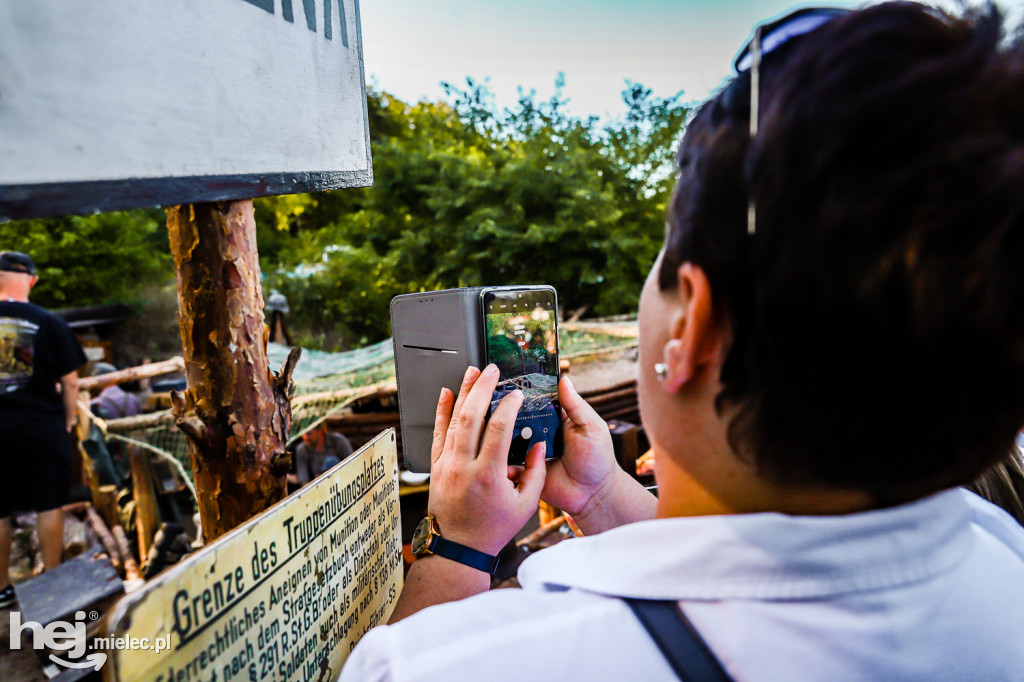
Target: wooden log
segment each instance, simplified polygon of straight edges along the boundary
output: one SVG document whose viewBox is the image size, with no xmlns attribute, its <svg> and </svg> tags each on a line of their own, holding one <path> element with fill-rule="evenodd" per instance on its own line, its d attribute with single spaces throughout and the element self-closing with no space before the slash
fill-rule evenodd
<svg viewBox="0 0 1024 682">
<path fill-rule="evenodd" d="M 107 421 L 108 432 L 115 433 L 121 433 L 149 427 L 164 426 L 173 421 L 173 416 L 170 412 L 166 411 L 142 414 L 131 417 L 121 418 Z"/>
<path fill-rule="evenodd" d="M 638 448 L 638 429 L 635 424 L 618 420 L 610 420 L 609 425 L 616 457 L 621 468 L 629 473 L 631 477 L 636 478 L 637 459 L 639 455 Z"/>
<path fill-rule="evenodd" d="M 120 574 L 124 573 L 124 564 L 121 555 L 114 537 L 94 507 L 89 506 L 86 511 L 86 518 L 87 522 L 100 541 L 111 562 Z"/>
<path fill-rule="evenodd" d="M 616 420 L 635 422 L 639 422 L 640 420 L 638 408 L 634 406 L 628 406 L 622 408 L 611 410 L 599 410 L 598 413 L 605 421 Z"/>
<path fill-rule="evenodd" d="M 76 409 L 76 423 L 71 433 L 73 443 L 71 475 L 73 481 L 80 481 L 85 480 L 91 492 L 96 490 L 99 485 L 99 480 L 92 466 L 92 460 L 85 451 L 82 444 L 88 439 L 90 433 L 91 421 L 87 408 L 90 398 L 89 390 L 80 390 L 77 400 Z"/>
<path fill-rule="evenodd" d="M 73 558 L 81 554 L 90 546 L 89 537 L 87 531 L 87 525 L 80 520 L 74 515 L 65 515 L 63 527 L 63 553 L 64 561 Z"/>
<path fill-rule="evenodd" d="M 562 511 L 543 501 L 540 501 L 538 507 L 539 520 L 542 526 L 552 522 L 562 514 Z"/>
<path fill-rule="evenodd" d="M 626 387 L 603 391 L 589 395 L 582 396 L 590 403 L 595 406 L 597 405 L 606 404 L 619 400 L 624 400 L 635 399 L 636 391 L 635 385 Z"/>
<path fill-rule="evenodd" d="M 539 543 L 545 538 L 553 532 L 557 531 L 566 521 L 565 515 L 560 515 L 541 525 L 539 529 L 523 538 L 516 543 L 519 546 L 524 546 L 533 551 L 539 550 Z"/>
<path fill-rule="evenodd" d="M 93 493 L 93 503 L 100 515 L 108 526 L 111 528 L 121 523 L 120 516 L 120 511 L 117 502 L 117 486 L 113 485 L 100 486 Z"/>
<path fill-rule="evenodd" d="M 354 397 L 387 397 L 394 396 L 397 392 L 397 385 L 393 382 L 383 382 L 373 385 L 361 387 L 307 394 L 296 397 L 293 402 L 294 406 L 298 407 L 309 403 L 330 400 L 342 401 Z"/>
<path fill-rule="evenodd" d="M 563 356 L 567 361 L 576 361 L 581 363 L 587 359 L 618 353 L 634 349 L 638 346 L 637 340 L 627 343 L 606 348 L 586 350 Z"/>
<path fill-rule="evenodd" d="M 141 451 L 136 445 L 128 444 L 126 449 L 129 457 L 135 503 L 137 536 L 140 556 L 146 556 L 152 543 L 153 538 L 161 522 L 160 514 L 156 497 L 152 467 L 148 453 Z"/>
<path fill-rule="evenodd" d="M 400 413 L 396 412 L 383 412 L 356 414 L 340 414 L 335 417 L 329 417 L 327 420 L 329 427 L 336 423 L 354 429 L 361 427 L 375 427 L 383 425 L 390 425 L 398 421 Z"/>
<path fill-rule="evenodd" d="M 77 516 L 81 516 L 86 513 L 89 506 L 89 503 L 85 501 L 81 501 L 77 502 L 73 502 L 62 506 L 62 511 L 66 514 L 72 514 Z"/>
<path fill-rule="evenodd" d="M 80 379 L 79 384 L 80 390 L 87 390 L 97 392 L 107 387 L 139 379 L 155 377 L 164 374 L 183 371 L 185 367 L 184 358 L 177 356 L 168 360 L 143 365 Z"/>
<path fill-rule="evenodd" d="M 134 580 L 143 578 L 138 564 L 130 550 L 128 540 L 124 528 L 119 525 L 113 527 L 113 535 L 116 542 L 118 552 L 124 567 L 125 580 Z"/>
<path fill-rule="evenodd" d="M 290 458 L 285 451 L 291 423 L 291 400 L 295 389 L 290 377 L 300 350 L 295 347 L 278 376 L 272 376 L 266 351 L 268 330 L 265 325 L 252 200 L 169 206 L 167 223 L 176 276 L 179 301 L 179 326 L 185 358 L 186 393 L 171 393 L 176 424 L 188 435 L 190 455 L 205 539 L 215 539 L 285 497 Z"/>
<path fill-rule="evenodd" d="M 606 387 L 581 393 L 581 396 L 589 400 L 592 396 L 593 397 L 614 393 L 625 390 L 631 390 L 635 392 L 636 386 L 636 379 L 631 379 L 626 381 Z"/>
</svg>

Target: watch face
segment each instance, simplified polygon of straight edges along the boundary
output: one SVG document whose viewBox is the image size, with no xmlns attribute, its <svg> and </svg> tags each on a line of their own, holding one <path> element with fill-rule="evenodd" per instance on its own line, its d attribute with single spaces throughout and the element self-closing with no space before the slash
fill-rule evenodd
<svg viewBox="0 0 1024 682">
<path fill-rule="evenodd" d="M 420 521 L 415 530 L 411 542 L 411 550 L 415 556 L 421 556 L 427 552 L 426 546 L 430 536 L 431 523 L 429 517 L 425 517 Z"/>
</svg>

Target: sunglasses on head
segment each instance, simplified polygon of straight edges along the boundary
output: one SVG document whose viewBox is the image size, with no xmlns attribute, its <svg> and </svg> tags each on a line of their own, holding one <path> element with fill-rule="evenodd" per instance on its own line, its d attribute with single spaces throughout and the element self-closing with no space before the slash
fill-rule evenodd
<svg viewBox="0 0 1024 682">
<path fill-rule="evenodd" d="M 807 34 L 838 17 L 850 13 L 849 9 L 830 7 L 809 7 L 796 10 L 781 17 L 755 26 L 751 38 L 737 54 L 733 61 L 733 68 L 737 74 L 749 71 L 751 75 L 750 92 L 750 135 L 752 139 L 756 134 L 758 127 L 759 83 L 761 59 L 793 39 Z M 748 235 L 754 235 L 756 231 L 756 208 L 752 197 L 748 205 Z"/>
</svg>

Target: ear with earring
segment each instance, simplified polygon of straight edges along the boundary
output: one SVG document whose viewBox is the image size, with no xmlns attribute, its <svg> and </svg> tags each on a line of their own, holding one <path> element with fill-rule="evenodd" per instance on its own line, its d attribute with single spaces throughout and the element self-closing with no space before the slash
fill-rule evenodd
<svg viewBox="0 0 1024 682">
<path fill-rule="evenodd" d="M 686 382 L 686 377 L 680 374 L 677 374 L 670 378 L 670 371 L 668 363 L 656 363 L 654 366 L 655 373 L 658 380 L 662 385 L 665 390 L 671 393 L 675 393 Z"/>
</svg>

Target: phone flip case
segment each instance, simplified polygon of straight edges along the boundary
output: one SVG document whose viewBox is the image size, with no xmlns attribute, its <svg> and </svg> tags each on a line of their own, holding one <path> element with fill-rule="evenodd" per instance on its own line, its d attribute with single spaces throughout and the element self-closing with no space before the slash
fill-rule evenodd
<svg viewBox="0 0 1024 682">
<path fill-rule="evenodd" d="M 390 302 L 403 453 L 406 467 L 413 472 L 425 473 L 430 471 L 430 452 L 438 397 L 443 386 L 457 394 L 467 368 L 472 365 L 482 367 L 484 352 L 482 345 L 482 313 L 480 307 L 480 293 L 484 287 L 476 287 L 399 295 Z"/>
</svg>

